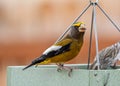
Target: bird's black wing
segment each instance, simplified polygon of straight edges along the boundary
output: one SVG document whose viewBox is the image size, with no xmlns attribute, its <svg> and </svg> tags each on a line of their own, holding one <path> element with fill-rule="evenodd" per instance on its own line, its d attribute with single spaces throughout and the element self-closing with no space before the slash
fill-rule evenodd
<svg viewBox="0 0 120 86">
<path fill-rule="evenodd" d="M 57 55 L 61 54 L 70 50 L 70 46 L 72 42 L 69 43 L 61 47 L 56 50 L 53 49 L 52 51 L 52 49 L 48 52 L 45 54 L 44 54 L 41 56 L 32 61 L 33 62 L 24 68 L 22 69 L 24 70 L 36 64 L 44 61 L 45 59 L 53 57 Z M 50 48 L 49 47 L 49 49 L 50 49 Z"/>
<path fill-rule="evenodd" d="M 46 57 L 53 57 L 57 55 L 61 54 L 70 50 L 70 46 L 72 42 L 69 43 L 63 46 L 57 50 L 50 51 L 50 52 L 46 54 Z"/>
</svg>

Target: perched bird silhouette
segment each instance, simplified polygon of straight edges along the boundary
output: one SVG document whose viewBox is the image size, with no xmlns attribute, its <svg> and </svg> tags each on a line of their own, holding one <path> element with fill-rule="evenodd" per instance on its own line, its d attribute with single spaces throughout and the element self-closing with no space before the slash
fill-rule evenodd
<svg viewBox="0 0 120 86">
<path fill-rule="evenodd" d="M 114 68 L 116 68 L 116 64 L 119 60 L 120 62 L 120 42 L 118 42 L 102 50 L 98 53 L 100 64 L 100 69 L 108 69 L 109 67 Z M 95 59 L 93 63 L 92 64 L 90 69 L 97 69 L 97 65 L 96 56 Z"/>
<path fill-rule="evenodd" d="M 83 40 L 85 31 L 86 30 L 85 25 L 83 22 L 78 22 L 74 23 L 71 27 L 70 30 L 66 36 L 56 43 L 52 45 L 52 46 L 45 50 L 41 56 L 32 61 L 30 65 L 26 66 L 23 70 L 24 70 L 34 65 L 44 64 L 55 63 L 59 66 L 58 70 L 61 69 L 70 69 L 68 68 L 63 66 L 63 62 L 64 63 L 72 59 L 76 56 L 77 56 L 83 44 Z"/>
</svg>

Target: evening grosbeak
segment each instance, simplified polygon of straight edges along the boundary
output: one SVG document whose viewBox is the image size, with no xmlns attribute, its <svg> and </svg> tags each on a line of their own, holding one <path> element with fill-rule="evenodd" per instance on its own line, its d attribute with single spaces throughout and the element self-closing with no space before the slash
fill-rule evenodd
<svg viewBox="0 0 120 86">
<path fill-rule="evenodd" d="M 32 61 L 30 65 L 26 66 L 23 70 L 24 70 L 34 65 L 43 64 L 55 63 L 59 66 L 58 70 L 61 69 L 65 69 L 64 65 L 63 67 L 63 63 L 64 63 L 72 59 L 76 56 L 77 56 L 83 44 L 83 40 L 85 31 L 86 30 L 85 25 L 83 22 L 78 22 L 74 23 L 71 27 L 70 30 L 66 36 L 61 40 L 54 44 L 43 52 L 41 56 Z M 66 69 L 70 69 L 68 68 L 66 67 Z"/>
<path fill-rule="evenodd" d="M 100 64 L 100 69 L 106 69 L 110 67 L 112 68 L 116 68 L 116 64 L 119 60 L 120 62 L 120 42 L 118 42 L 102 50 L 98 53 Z M 90 69 L 97 69 L 97 63 L 96 58 L 92 64 Z"/>
</svg>

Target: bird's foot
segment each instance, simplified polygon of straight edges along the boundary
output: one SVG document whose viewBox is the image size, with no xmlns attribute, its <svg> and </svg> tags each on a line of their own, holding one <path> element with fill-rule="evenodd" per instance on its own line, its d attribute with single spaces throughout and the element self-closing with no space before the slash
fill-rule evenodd
<svg viewBox="0 0 120 86">
<path fill-rule="evenodd" d="M 113 69 L 117 69 L 117 65 L 116 67 L 118 61 L 120 60 L 115 60 L 117 61 L 113 61 L 113 63 L 109 66 Z"/>
<path fill-rule="evenodd" d="M 116 63 L 110 66 L 112 69 L 117 69 L 116 64 Z"/>
<path fill-rule="evenodd" d="M 117 69 L 117 67 L 115 66 L 109 66 L 113 69 Z"/>
<path fill-rule="evenodd" d="M 71 77 L 71 74 L 73 70 L 73 68 L 66 66 L 65 66 L 62 64 L 58 64 L 57 63 L 58 67 L 57 71 L 59 72 L 63 70 L 67 70 L 68 72 L 68 76 Z"/>
<path fill-rule="evenodd" d="M 63 70 L 63 66 L 65 65 L 61 64 L 57 64 L 58 67 L 57 70 L 59 72 Z"/>
</svg>

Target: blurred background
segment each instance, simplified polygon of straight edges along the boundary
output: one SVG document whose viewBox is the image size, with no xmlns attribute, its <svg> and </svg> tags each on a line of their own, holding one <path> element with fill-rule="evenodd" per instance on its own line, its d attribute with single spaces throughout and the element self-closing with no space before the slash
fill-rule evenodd
<svg viewBox="0 0 120 86">
<path fill-rule="evenodd" d="M 52 45 L 71 23 L 89 3 L 89 0 L 0 0 L 0 72 L 1 76 L 0 79 L 1 83 L 0 86 L 6 86 L 6 70 L 7 66 L 18 66 L 25 65 L 29 64 L 32 60 L 40 55 L 47 48 Z M 117 42 L 120 41 L 120 34 L 117 30 L 108 20 L 102 13 L 98 8 L 97 10 L 97 25 L 99 41 L 99 50 L 100 50 Z M 87 30 L 85 34 L 84 44 L 81 51 L 78 56 L 74 59 L 66 63 L 73 63 L 80 64 L 87 63 L 88 51 L 89 39 L 90 31 L 92 6 L 88 10 L 79 20 L 85 22 Z M 120 28 L 120 0 L 99 0 L 100 1 L 99 3 L 101 6 L 110 16 L 116 23 Z M 93 36 L 92 45 L 91 62 L 93 61 L 95 54 L 95 45 L 94 34 Z"/>
</svg>

